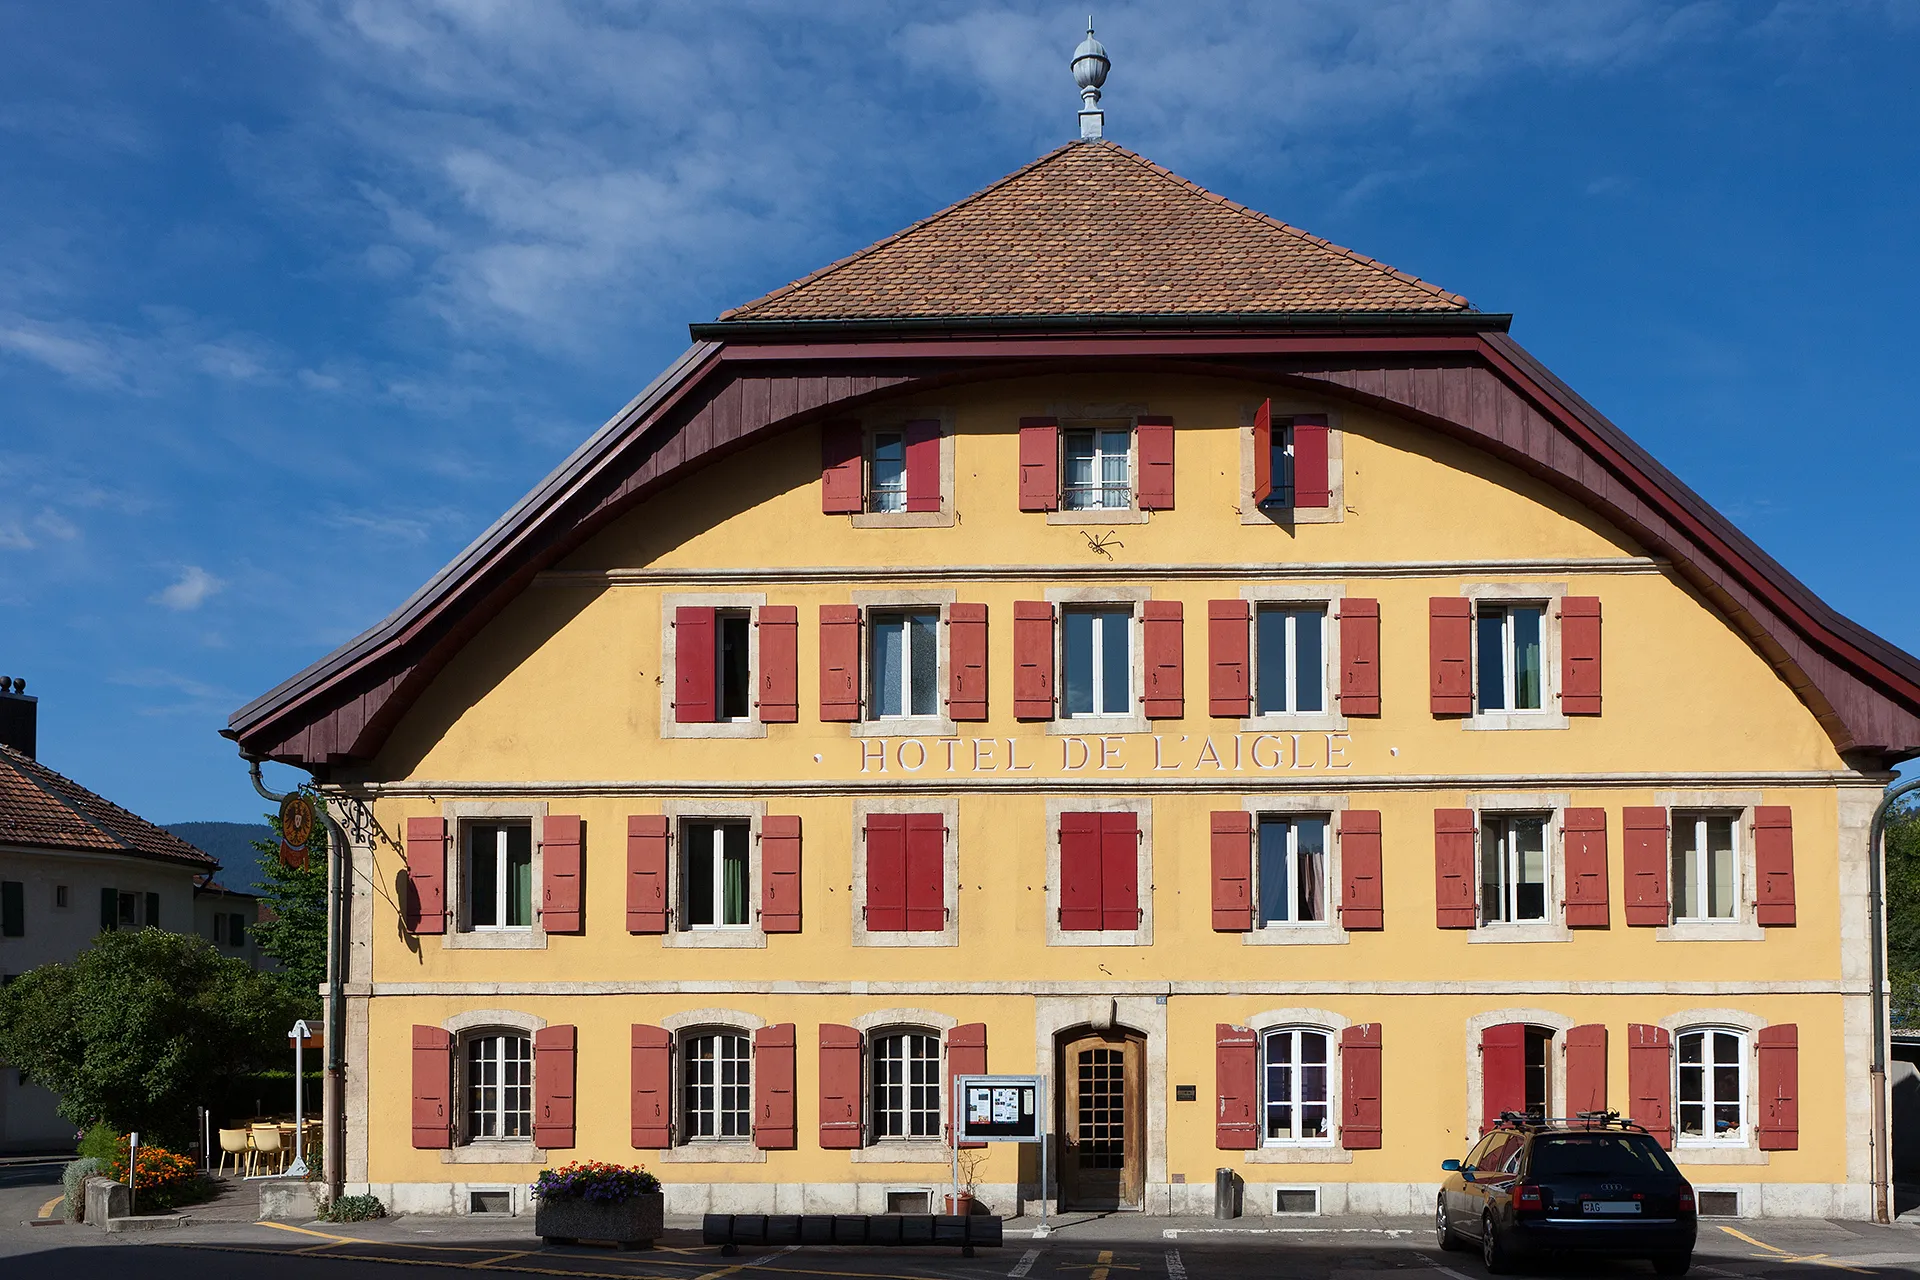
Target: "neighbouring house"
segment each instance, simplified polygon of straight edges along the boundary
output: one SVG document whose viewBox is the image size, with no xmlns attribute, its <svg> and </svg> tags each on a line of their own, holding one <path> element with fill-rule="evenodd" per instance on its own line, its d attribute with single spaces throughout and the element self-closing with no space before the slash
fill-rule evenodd
<svg viewBox="0 0 1920 1280">
<path fill-rule="evenodd" d="M 1046 1076 L 1055 1178 L 1011 1145 L 984 1152 L 978 1192 L 992 1207 L 1210 1212 L 1217 1167 L 1242 1177 L 1250 1212 L 1431 1212 L 1443 1158 L 1467 1156 L 1503 1111 L 1623 1110 L 1657 1134 L 1716 1213 L 1864 1217 L 1870 1212 L 1867 824 L 1895 763 L 1920 754 L 1920 661 L 1834 611 L 1510 337 L 1508 316 L 1223 198 L 1100 138 L 1069 143 L 942 212 L 692 330 L 693 346 L 389 619 L 233 714 L 242 752 L 309 769 L 350 834 L 352 933 L 347 989 L 344 1179 L 403 1210 L 467 1211 L 566 1159 L 644 1160 L 662 1175 L 671 1212 L 879 1211 L 925 1203 L 948 1183 L 953 1077 L 988 1070 Z"/>
<path fill-rule="evenodd" d="M 260 950 L 254 928 L 267 909 L 262 906 L 260 895 L 228 887 L 209 878 L 196 884 L 194 890 L 194 932 L 212 942 L 223 955 L 243 960 L 256 969 L 276 969 L 278 963 Z"/>
<path fill-rule="evenodd" d="M 71 959 L 105 930 L 151 927 L 200 932 L 201 883 L 219 868 L 214 858 L 159 827 L 101 797 L 36 760 L 37 700 L 10 678 L 0 681 L 0 982 L 43 964 Z M 0 1062 L 0 1152 L 70 1149 L 76 1126 L 56 1114 L 56 1096 L 31 1082 L 17 1069 Z M 253 918 L 253 906 L 220 898 L 229 913 Z M 240 951 L 222 950 L 254 959 L 250 941 Z"/>
</svg>

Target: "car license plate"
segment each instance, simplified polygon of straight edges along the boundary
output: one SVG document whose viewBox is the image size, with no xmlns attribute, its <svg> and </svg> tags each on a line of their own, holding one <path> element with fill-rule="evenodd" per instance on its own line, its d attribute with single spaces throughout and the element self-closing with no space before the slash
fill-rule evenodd
<svg viewBox="0 0 1920 1280">
<path fill-rule="evenodd" d="M 1642 1207 L 1639 1201 L 1614 1201 L 1584 1200 L 1583 1211 L 1587 1214 L 1640 1214 Z"/>
</svg>

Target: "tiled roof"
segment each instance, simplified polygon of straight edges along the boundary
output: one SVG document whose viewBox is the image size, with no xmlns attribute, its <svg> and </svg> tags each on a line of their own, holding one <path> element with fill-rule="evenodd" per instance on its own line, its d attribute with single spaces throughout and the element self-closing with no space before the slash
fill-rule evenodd
<svg viewBox="0 0 1920 1280">
<path fill-rule="evenodd" d="M 1125 314 L 1462 312 L 1471 309 L 1466 299 L 1202 189 L 1115 143 L 1071 142 L 959 203 L 785 287 L 722 314 L 721 320 L 799 320 Z"/>
<path fill-rule="evenodd" d="M 218 861 L 186 841 L 91 792 L 21 752 L 0 743 L 0 844 L 123 854 L 172 862 L 207 871 L 218 870 Z"/>
</svg>

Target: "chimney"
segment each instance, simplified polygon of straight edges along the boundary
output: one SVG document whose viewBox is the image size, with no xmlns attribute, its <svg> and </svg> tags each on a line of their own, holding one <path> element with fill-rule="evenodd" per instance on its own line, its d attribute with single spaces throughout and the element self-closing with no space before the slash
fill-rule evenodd
<svg viewBox="0 0 1920 1280">
<path fill-rule="evenodd" d="M 13 748 L 30 757 L 36 757 L 37 743 L 37 698 L 26 694 L 26 682 L 24 678 L 0 677 L 0 743 Z"/>
</svg>

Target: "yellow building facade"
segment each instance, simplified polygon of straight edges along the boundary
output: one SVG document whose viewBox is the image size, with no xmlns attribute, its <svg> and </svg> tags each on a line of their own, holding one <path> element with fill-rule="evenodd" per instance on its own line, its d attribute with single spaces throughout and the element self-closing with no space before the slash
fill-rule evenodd
<svg viewBox="0 0 1920 1280">
<path fill-rule="evenodd" d="M 947 1193 L 952 1074 L 987 1071 L 1047 1076 L 1055 1178 L 1043 1189 L 1032 1148 L 964 1149 L 967 1179 L 995 1212 L 1054 1205 L 1208 1213 L 1216 1167 L 1237 1173 L 1249 1213 L 1430 1212 L 1440 1173 L 1500 1111 L 1614 1109 L 1647 1123 L 1721 1212 L 1866 1216 L 1870 1199 L 1867 823 L 1894 763 L 1919 745 L 1915 660 L 1835 616 L 1504 336 L 1506 318 L 1195 189 L 1120 147 L 1069 145 L 945 213 L 696 331 L 694 348 L 391 620 L 234 716 L 242 750 L 312 768 L 351 842 L 341 1176 L 402 1208 L 465 1212 L 571 1158 L 647 1163 L 666 1183 L 669 1211 L 888 1211 Z"/>
</svg>

